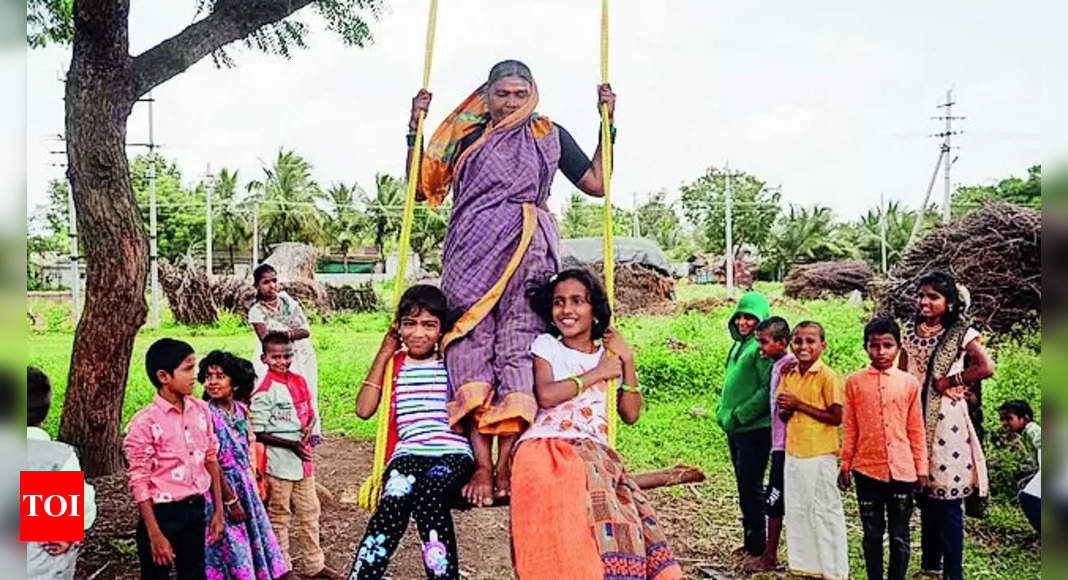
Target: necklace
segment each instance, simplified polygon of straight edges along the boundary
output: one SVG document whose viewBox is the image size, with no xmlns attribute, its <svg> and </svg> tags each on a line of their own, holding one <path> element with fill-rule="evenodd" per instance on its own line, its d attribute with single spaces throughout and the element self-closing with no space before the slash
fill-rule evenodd
<svg viewBox="0 0 1068 580">
<path fill-rule="evenodd" d="M 588 347 L 584 345 L 580 349 L 580 347 L 568 345 L 567 343 L 564 343 L 567 347 L 572 349 L 572 350 L 586 354 L 593 354 L 597 352 L 598 348 L 597 344 L 595 342 L 591 341 Z"/>
<path fill-rule="evenodd" d="M 941 333 L 943 326 L 941 323 L 934 325 L 930 325 L 925 321 L 921 321 L 919 325 L 922 334 L 929 337 Z"/>
</svg>

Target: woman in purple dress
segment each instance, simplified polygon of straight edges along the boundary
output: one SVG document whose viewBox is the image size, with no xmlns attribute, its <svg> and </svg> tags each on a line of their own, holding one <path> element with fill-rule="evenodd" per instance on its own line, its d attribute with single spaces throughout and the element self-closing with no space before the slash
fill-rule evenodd
<svg viewBox="0 0 1068 580">
<path fill-rule="evenodd" d="M 559 231 L 546 204 L 557 168 L 581 191 L 598 198 L 604 193 L 599 144 L 591 162 L 564 128 L 535 112 L 539 90 L 527 65 L 509 59 L 493 66 L 486 82 L 453 111 L 431 137 L 420 167 L 418 197 L 437 206 L 451 189 L 454 205 L 444 244 L 441 286 L 458 321 L 442 341 L 450 382 L 449 425 L 469 432 L 477 467 L 463 494 L 474 505 L 489 505 L 495 496 L 508 496 L 511 453 L 516 438 L 531 422 L 538 407 L 533 394 L 533 362 L 528 347 L 546 328 L 530 307 L 524 293 L 533 282 L 541 283 L 558 270 Z M 419 115 L 427 111 L 432 96 L 423 89 L 413 98 L 408 140 L 410 165 Z M 606 104 L 610 118 L 614 112 L 615 96 L 608 84 L 598 86 L 598 108 Z M 491 457 L 492 436 L 499 436 L 496 470 Z"/>
<path fill-rule="evenodd" d="M 207 580 L 239 579 L 244 580 L 270 580 L 287 576 L 288 569 L 262 503 L 257 493 L 250 452 L 254 438 L 249 427 L 247 406 L 237 400 L 248 400 L 256 377 L 252 364 L 229 353 L 215 350 L 200 361 L 198 379 L 204 386 L 204 398 L 209 402 L 215 435 L 219 441 L 218 458 L 222 470 L 223 496 L 227 516 L 221 541 L 206 544 L 205 567 Z M 212 509 L 210 497 L 206 507 L 209 514 Z"/>
</svg>

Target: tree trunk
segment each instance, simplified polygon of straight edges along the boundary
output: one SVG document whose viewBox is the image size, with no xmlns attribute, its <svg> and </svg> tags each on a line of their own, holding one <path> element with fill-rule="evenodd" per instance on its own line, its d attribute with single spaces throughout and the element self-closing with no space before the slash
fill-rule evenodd
<svg viewBox="0 0 1068 580">
<path fill-rule="evenodd" d="M 229 264 L 231 272 L 231 275 L 236 275 L 236 268 L 234 252 L 235 249 L 233 244 L 228 245 L 229 257 Z"/>
<path fill-rule="evenodd" d="M 147 239 L 130 183 L 125 146 L 127 120 L 134 101 L 132 60 L 128 52 L 128 0 L 83 0 L 74 2 L 75 36 L 65 95 L 66 148 L 69 163 L 67 173 L 72 189 L 80 234 L 85 241 L 86 275 L 85 307 L 76 328 L 66 395 L 60 425 L 60 439 L 79 448 L 87 477 L 112 474 L 124 467 L 120 446 L 120 421 L 134 338 L 146 318 L 145 283 L 147 272 Z"/>
</svg>

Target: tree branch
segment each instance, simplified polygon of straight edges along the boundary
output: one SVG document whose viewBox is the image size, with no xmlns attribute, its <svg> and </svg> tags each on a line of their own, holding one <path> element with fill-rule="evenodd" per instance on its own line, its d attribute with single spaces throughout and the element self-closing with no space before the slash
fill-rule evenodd
<svg viewBox="0 0 1068 580">
<path fill-rule="evenodd" d="M 280 21 L 315 0 L 218 0 L 212 13 L 205 18 L 187 27 L 179 33 L 137 56 L 133 60 L 135 98 L 139 98 L 156 86 L 181 73 L 206 56 L 232 42 L 243 39 L 263 26 Z"/>
</svg>

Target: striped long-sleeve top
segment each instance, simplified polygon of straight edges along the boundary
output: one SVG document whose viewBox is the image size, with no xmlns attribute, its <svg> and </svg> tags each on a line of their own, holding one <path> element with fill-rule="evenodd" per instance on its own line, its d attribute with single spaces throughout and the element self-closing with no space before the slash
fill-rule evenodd
<svg viewBox="0 0 1068 580">
<path fill-rule="evenodd" d="M 392 457 L 403 455 L 438 456 L 459 453 L 471 455 L 471 450 L 467 439 L 449 429 L 446 404 L 448 388 L 448 379 L 443 361 L 436 359 L 421 361 L 406 358 L 397 378 L 395 387 L 396 399 L 396 427 L 398 440 Z"/>
</svg>

